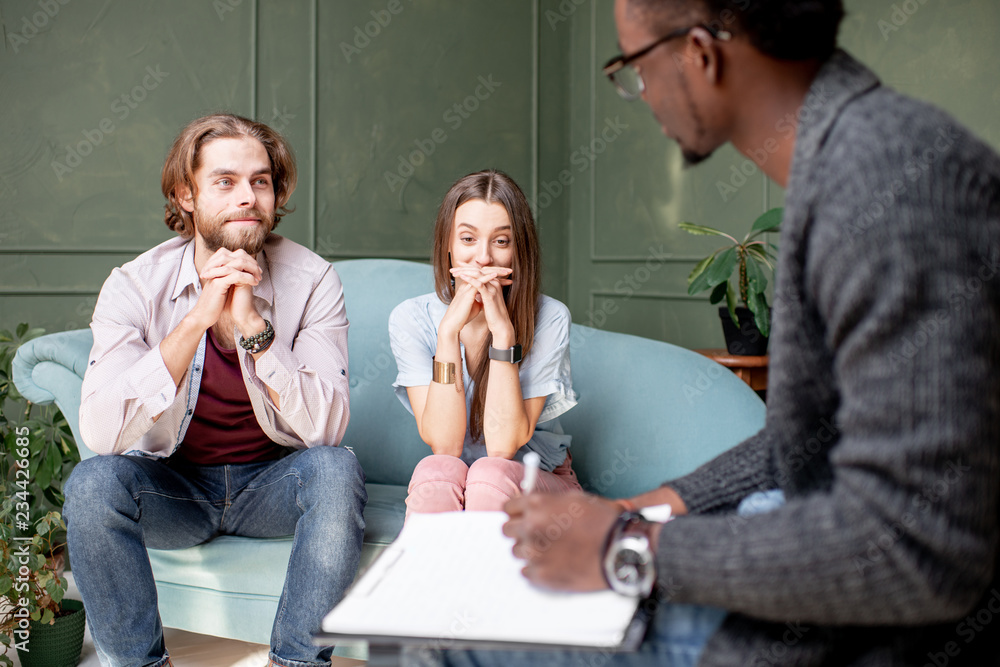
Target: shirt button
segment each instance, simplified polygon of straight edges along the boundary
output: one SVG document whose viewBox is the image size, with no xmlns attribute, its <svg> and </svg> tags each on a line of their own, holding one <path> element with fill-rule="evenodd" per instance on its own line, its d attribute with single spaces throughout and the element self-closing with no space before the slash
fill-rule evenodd
<svg viewBox="0 0 1000 667">
<path fill-rule="evenodd" d="M 187 412 L 187 415 L 191 415 L 193 414 L 193 410 L 189 409 Z"/>
</svg>

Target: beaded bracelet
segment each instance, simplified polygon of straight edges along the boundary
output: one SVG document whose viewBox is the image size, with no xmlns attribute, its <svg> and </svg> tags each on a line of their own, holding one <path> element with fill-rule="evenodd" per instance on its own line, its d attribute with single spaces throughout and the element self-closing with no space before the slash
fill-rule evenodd
<svg viewBox="0 0 1000 667">
<path fill-rule="evenodd" d="M 265 330 L 249 337 L 250 338 L 241 337 L 239 345 L 252 354 L 254 354 L 265 351 L 273 341 L 274 337 L 274 330 L 270 321 L 265 320 Z"/>
</svg>

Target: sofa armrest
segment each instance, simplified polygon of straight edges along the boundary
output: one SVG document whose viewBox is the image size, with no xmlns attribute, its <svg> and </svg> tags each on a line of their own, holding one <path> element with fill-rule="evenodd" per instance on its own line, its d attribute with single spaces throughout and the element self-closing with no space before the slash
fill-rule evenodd
<svg viewBox="0 0 1000 667">
<path fill-rule="evenodd" d="M 571 335 L 573 386 L 579 394 L 579 404 L 560 418 L 561 425 L 572 437 L 573 467 L 584 489 L 609 497 L 628 497 L 644 492 L 690 471 L 757 432 L 764 425 L 765 405 L 751 389 L 730 370 L 692 351 L 665 342 L 573 324 Z"/>
<path fill-rule="evenodd" d="M 95 455 L 83 443 L 79 430 L 79 414 L 82 382 L 93 341 L 90 329 L 81 329 L 46 335 L 29 341 L 19 347 L 12 364 L 13 381 L 18 390 L 27 400 L 40 405 L 55 403 L 63 414 L 71 428 L 82 459 Z"/>
</svg>

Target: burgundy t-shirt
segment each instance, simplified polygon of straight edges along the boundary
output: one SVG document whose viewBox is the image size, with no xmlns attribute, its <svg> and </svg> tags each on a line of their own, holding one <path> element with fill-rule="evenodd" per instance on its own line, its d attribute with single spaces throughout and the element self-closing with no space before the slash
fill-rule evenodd
<svg viewBox="0 0 1000 667">
<path fill-rule="evenodd" d="M 271 441 L 257 422 L 241 373 L 237 351 L 221 347 L 209 328 L 205 350 L 205 363 L 195 410 L 183 442 L 175 455 L 198 465 L 217 465 L 255 462 L 278 459 L 286 453 L 285 448 Z"/>
</svg>

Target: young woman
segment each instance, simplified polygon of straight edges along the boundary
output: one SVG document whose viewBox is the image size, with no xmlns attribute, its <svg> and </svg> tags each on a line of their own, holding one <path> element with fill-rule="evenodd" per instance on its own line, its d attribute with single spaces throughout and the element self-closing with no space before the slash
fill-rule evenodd
<svg viewBox="0 0 1000 667">
<path fill-rule="evenodd" d="M 390 338 L 399 373 L 394 386 L 398 397 L 414 416 L 419 434 L 434 452 L 418 464 L 410 481 L 406 513 L 460 510 L 500 510 L 508 499 L 518 494 L 524 469 L 521 459 L 530 450 L 542 459 L 535 488 L 552 492 L 581 488 L 571 468 L 570 436 L 563 433 L 557 417 L 577 404 L 571 384 L 569 349 L 570 313 L 563 303 L 539 293 L 540 275 L 538 242 L 533 218 L 525 196 L 513 180 L 502 172 L 490 170 L 467 175 L 450 187 L 440 207 L 435 225 L 433 259 L 436 292 L 414 298 L 397 305 L 389 319 Z"/>
</svg>

